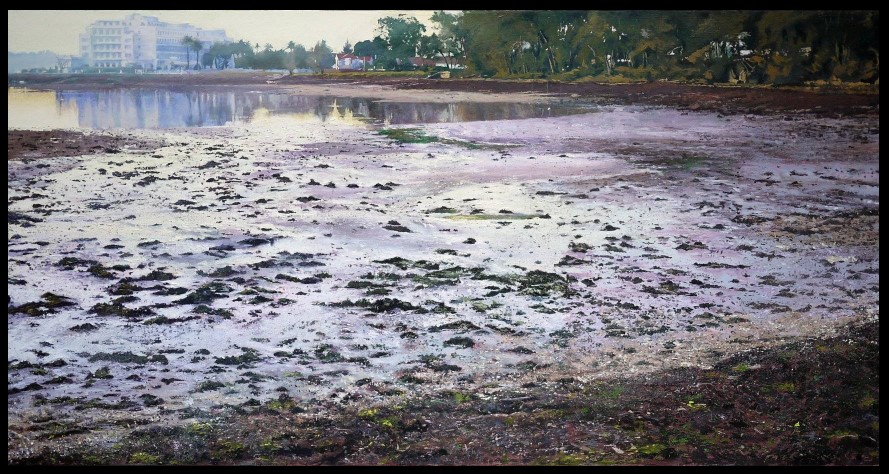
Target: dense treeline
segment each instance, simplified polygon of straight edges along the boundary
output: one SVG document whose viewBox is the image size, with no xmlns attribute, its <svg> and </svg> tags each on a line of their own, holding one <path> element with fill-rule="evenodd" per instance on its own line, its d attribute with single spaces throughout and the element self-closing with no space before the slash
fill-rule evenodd
<svg viewBox="0 0 889 474">
<path fill-rule="evenodd" d="M 878 83 L 879 77 L 879 11 L 471 11 L 455 14 L 439 11 L 432 16 L 431 34 L 417 19 L 403 15 L 379 19 L 376 37 L 343 46 L 342 51 L 374 57 L 374 69 L 397 70 L 414 68 L 419 57 L 446 68 L 465 68 L 465 73 L 492 77 L 575 79 L 590 78 L 603 81 L 650 80 L 665 79 L 687 81 L 795 84 L 813 80 Z M 212 45 L 202 58 L 202 64 L 222 69 L 231 65 L 230 57 L 240 67 L 263 69 L 322 70 L 333 65 L 333 50 L 322 40 L 310 49 L 292 42 L 284 49 L 252 47 L 246 42 Z"/>
<path fill-rule="evenodd" d="M 515 11 L 470 11 L 461 16 L 458 25 L 464 46 L 467 66 L 480 74 L 502 76 L 558 76 L 567 78 L 620 75 L 640 79 L 665 79 L 783 83 L 797 83 L 809 80 L 877 81 L 879 76 L 878 12 L 798 11 Z"/>
<path fill-rule="evenodd" d="M 332 50 L 323 39 L 308 49 L 302 45 L 291 42 L 283 49 L 274 49 L 271 44 L 267 44 L 262 47 L 258 44 L 252 46 L 249 42 L 242 40 L 234 43 L 214 43 L 202 56 L 202 65 L 207 68 L 224 69 L 232 67 L 267 70 L 272 69 L 285 69 L 291 72 L 298 70 L 319 70 L 333 66 L 334 60 Z"/>
</svg>

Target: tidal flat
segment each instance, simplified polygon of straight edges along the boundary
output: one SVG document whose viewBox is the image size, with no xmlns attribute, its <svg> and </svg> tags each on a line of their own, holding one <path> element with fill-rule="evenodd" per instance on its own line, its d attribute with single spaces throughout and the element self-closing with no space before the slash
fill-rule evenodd
<svg viewBox="0 0 889 474">
<path fill-rule="evenodd" d="M 9 90 L 21 110 L 39 110 L 49 93 L 56 108 L 8 128 L 8 463 L 490 464 L 879 463 L 879 107 L 729 110 L 646 103 L 645 98 L 605 103 L 586 97 L 506 91 L 476 102 L 474 94 L 333 83 L 312 86 L 312 96 L 289 87 L 148 89 Z M 184 114 L 166 117 L 169 103 Z M 106 121 L 115 106 L 122 121 Z"/>
</svg>

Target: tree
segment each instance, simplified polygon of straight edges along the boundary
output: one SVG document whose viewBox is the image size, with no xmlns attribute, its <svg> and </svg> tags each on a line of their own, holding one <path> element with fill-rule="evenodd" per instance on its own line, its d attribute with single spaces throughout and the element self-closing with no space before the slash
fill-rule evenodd
<svg viewBox="0 0 889 474">
<path fill-rule="evenodd" d="M 861 81 L 879 83 L 879 11 L 476 11 L 453 14 L 442 11 L 433 12 L 431 34 L 414 18 L 403 15 L 379 19 L 376 37 L 351 44 L 347 40 L 341 51 L 374 58 L 374 66 L 393 70 L 408 67 L 413 56 L 443 60 L 449 68 L 459 62 L 476 74 L 515 77 L 553 77 L 571 80 L 584 76 L 619 75 L 634 79 L 672 79 L 714 82 L 744 82 L 748 80 L 777 84 L 819 80 Z M 199 55 L 196 63 L 223 69 L 235 58 L 239 67 L 260 68 L 311 68 L 319 72 L 333 64 L 333 52 L 324 40 L 307 49 L 291 41 L 283 51 L 242 41 L 232 44 L 214 44 L 207 50 L 192 47 L 186 50 L 189 63 L 191 48 Z"/>
<path fill-rule="evenodd" d="M 449 69 L 454 66 L 456 59 L 464 57 L 466 36 L 465 30 L 462 25 L 461 15 L 452 14 L 442 11 L 437 11 L 432 15 L 431 19 L 436 25 L 438 30 L 437 35 L 437 41 L 433 40 L 429 40 L 429 45 L 438 47 L 438 53 L 444 60 Z"/>
<path fill-rule="evenodd" d="M 806 50 L 811 51 L 812 37 L 817 33 L 810 28 L 817 19 L 814 12 L 782 11 L 769 11 L 763 13 L 756 22 L 756 29 L 753 33 L 758 52 L 753 59 L 754 63 L 762 68 L 762 77 L 765 81 L 773 83 L 791 83 L 800 82 L 804 77 L 810 57 Z"/>
<path fill-rule="evenodd" d="M 376 47 L 372 40 L 364 40 L 358 42 L 354 45 L 353 52 L 356 56 L 373 56 L 379 53 L 378 52 Z"/>
<path fill-rule="evenodd" d="M 415 57 L 420 46 L 420 42 L 425 28 L 416 18 L 406 16 L 402 14 L 397 17 L 386 17 L 378 20 L 379 37 L 387 42 L 387 50 L 391 55 L 397 65 L 410 65 L 410 58 Z"/>
<path fill-rule="evenodd" d="M 234 44 L 228 43 L 216 42 L 210 46 L 206 55 L 209 65 L 218 69 L 223 69 L 227 66 L 228 60 L 232 57 L 235 46 Z"/>
<path fill-rule="evenodd" d="M 375 68 L 383 62 L 381 58 L 386 52 L 388 47 L 386 43 L 382 38 L 377 37 L 372 40 L 364 40 L 356 43 L 353 48 L 353 53 L 358 56 L 365 57 L 370 57 L 374 59 L 373 67 Z"/>
<path fill-rule="evenodd" d="M 265 49 L 251 56 L 249 63 L 252 68 L 267 70 L 272 69 L 283 69 L 287 68 L 287 53 L 283 50 Z"/>
<path fill-rule="evenodd" d="M 186 69 L 188 69 L 190 62 L 190 53 L 193 48 L 194 41 L 195 41 L 193 37 L 189 36 L 185 36 L 181 39 L 180 43 L 185 47 L 187 56 Z"/>
<path fill-rule="evenodd" d="M 239 58 L 251 56 L 254 54 L 253 50 L 248 42 L 241 40 L 232 46 L 233 53 L 235 58 Z"/>
<path fill-rule="evenodd" d="M 191 43 L 191 47 L 195 52 L 195 68 L 198 69 L 199 67 L 199 61 L 200 53 L 204 46 L 203 42 L 197 39 L 192 39 Z"/>
<path fill-rule="evenodd" d="M 475 72 L 485 75 L 542 74 L 549 68 L 544 62 L 545 49 L 534 23 L 534 12 L 507 12 L 471 11 L 465 13 L 461 18 L 462 27 L 465 32 L 465 46 L 467 65 Z"/>
<path fill-rule="evenodd" d="M 325 40 L 321 40 L 308 52 L 308 66 L 312 69 L 323 73 L 324 68 L 333 66 L 334 62 L 333 51 L 327 44 Z"/>
<path fill-rule="evenodd" d="M 220 69 L 225 69 L 229 64 L 232 59 L 236 60 L 241 67 L 254 67 L 254 53 L 252 47 L 248 42 L 242 40 L 236 43 L 226 43 L 218 42 L 211 45 L 204 57 L 204 65 Z"/>
<path fill-rule="evenodd" d="M 829 11 L 816 13 L 814 21 L 810 23 L 812 40 L 809 65 L 810 71 L 820 75 L 821 79 L 854 81 L 859 80 L 872 82 L 878 79 L 879 71 L 879 58 L 878 11 Z"/>
<path fill-rule="evenodd" d="M 305 47 L 300 44 L 296 44 L 292 41 L 288 43 L 289 54 L 285 58 L 284 64 L 292 76 L 294 70 L 298 68 L 301 69 L 307 68 L 308 53 L 305 48 Z"/>
<path fill-rule="evenodd" d="M 436 33 L 431 34 L 433 35 L 425 36 L 421 36 L 420 43 L 418 50 L 419 56 L 428 59 L 433 59 L 438 55 L 440 55 L 443 49 L 442 42 Z"/>
<path fill-rule="evenodd" d="M 71 57 L 67 57 L 56 55 L 57 69 L 58 72 L 61 73 L 70 68 L 72 61 Z"/>
<path fill-rule="evenodd" d="M 285 68 L 287 69 L 290 75 L 292 75 L 294 70 L 296 67 L 296 61 L 293 52 L 297 45 L 294 41 L 289 41 L 285 49 L 288 50 L 289 54 L 285 56 L 284 63 Z"/>
</svg>

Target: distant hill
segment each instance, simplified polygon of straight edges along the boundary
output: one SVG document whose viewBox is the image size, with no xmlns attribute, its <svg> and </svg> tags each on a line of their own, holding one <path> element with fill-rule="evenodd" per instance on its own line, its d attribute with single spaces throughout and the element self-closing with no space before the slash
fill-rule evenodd
<svg viewBox="0 0 889 474">
<path fill-rule="evenodd" d="M 13 52 L 8 52 L 8 73 L 13 73 L 21 71 L 22 69 L 45 68 L 49 68 L 57 66 L 56 54 L 50 51 L 42 51 L 40 52 L 19 53 Z"/>
</svg>

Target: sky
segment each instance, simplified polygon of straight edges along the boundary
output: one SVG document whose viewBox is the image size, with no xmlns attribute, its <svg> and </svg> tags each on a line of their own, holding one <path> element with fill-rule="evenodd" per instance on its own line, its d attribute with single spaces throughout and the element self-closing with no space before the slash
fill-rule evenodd
<svg viewBox="0 0 889 474">
<path fill-rule="evenodd" d="M 157 17 L 162 21 L 173 23 L 190 23 L 203 29 L 224 29 L 229 37 L 236 41 L 242 39 L 263 45 L 270 43 L 276 48 L 284 48 L 290 40 L 309 47 L 324 38 L 334 50 L 338 51 L 347 39 L 353 43 L 376 36 L 377 19 L 402 13 L 415 17 L 429 29 L 433 25 L 429 20 L 434 11 L 361 10 L 357 11 L 271 11 L 267 10 L 245 11 L 151 10 L 83 10 L 79 11 L 63 10 L 8 10 L 8 52 L 33 52 L 47 50 L 60 54 L 78 54 L 79 35 L 91 23 L 98 20 L 117 20 L 133 12 Z"/>
</svg>

